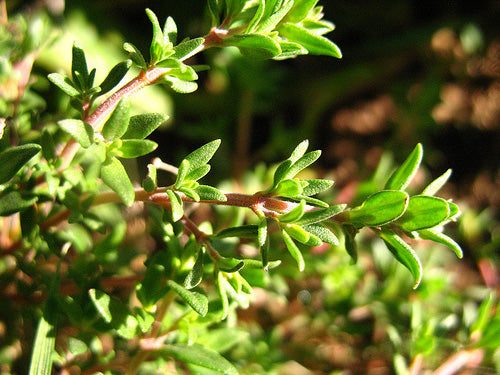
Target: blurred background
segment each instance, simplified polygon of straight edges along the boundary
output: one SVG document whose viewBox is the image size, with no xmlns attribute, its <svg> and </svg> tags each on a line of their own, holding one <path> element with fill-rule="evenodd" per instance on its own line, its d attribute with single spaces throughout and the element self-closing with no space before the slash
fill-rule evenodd
<svg viewBox="0 0 500 375">
<path fill-rule="evenodd" d="M 313 148 L 324 150 L 318 168 L 309 173 L 336 180 L 332 201 L 351 203 L 370 190 L 377 164 L 387 169 L 403 161 L 418 141 L 424 145 L 424 170 L 410 187 L 416 191 L 451 167 L 454 174 L 439 196 L 456 201 L 464 211 L 461 220 L 447 231 L 464 248 L 465 258 L 459 261 L 445 247 L 418 247 L 424 266 L 424 282 L 415 292 L 411 288 L 411 276 L 400 266 L 395 266 L 381 244 L 368 235 L 360 235 L 360 259 L 354 267 L 342 248 L 308 254 L 306 273 L 297 279 L 292 270 L 270 280 L 271 287 L 257 291 L 255 304 L 240 314 L 241 324 L 252 336 L 227 349 L 228 356 L 239 363 L 243 373 L 310 374 L 353 374 L 430 373 L 444 364 L 457 362 L 456 353 L 469 353 L 462 374 L 494 374 L 500 372 L 500 354 L 497 343 L 483 344 L 479 338 L 481 312 L 486 309 L 488 318 L 500 333 L 500 318 L 494 307 L 499 286 L 500 207 L 500 1 L 322 1 L 326 18 L 338 26 L 328 37 L 342 48 L 343 59 L 309 56 L 283 61 L 249 61 L 232 50 L 210 50 L 191 59 L 190 64 L 210 64 L 213 69 L 200 73 L 200 90 L 188 95 L 173 94 L 162 87 L 150 87 L 134 101 L 136 111 L 165 112 L 171 116 L 167 125 L 152 136 L 160 145 L 155 155 L 174 164 L 196 147 L 217 137 L 224 140 L 213 164 L 213 181 L 225 181 L 234 189 L 249 190 L 258 178 L 258 163 L 273 163 L 287 156 L 298 142 L 308 137 Z M 21 8 L 47 6 L 60 35 L 40 57 L 35 70 L 42 76 L 54 71 L 68 71 L 71 44 L 78 39 L 99 76 L 125 56 L 120 46 L 127 40 L 146 53 L 152 30 L 143 8 L 151 8 L 161 21 L 172 15 L 178 26 L 180 38 L 203 36 L 210 29 L 204 0 L 162 1 L 117 0 L 111 1 L 7 1 L 9 13 Z M 140 178 L 150 157 L 141 165 L 130 167 Z"/>
</svg>

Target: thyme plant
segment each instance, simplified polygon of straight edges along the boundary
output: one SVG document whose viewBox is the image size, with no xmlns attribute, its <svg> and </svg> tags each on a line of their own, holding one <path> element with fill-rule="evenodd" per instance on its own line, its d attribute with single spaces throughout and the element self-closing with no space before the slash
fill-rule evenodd
<svg viewBox="0 0 500 375">
<path fill-rule="evenodd" d="M 407 159 L 356 207 L 324 201 L 321 196 L 335 184 L 332 180 L 303 178 L 302 172 L 320 157 L 321 150 L 310 151 L 307 139 L 289 151 L 290 157 L 269 169 L 269 185 L 259 191 L 243 193 L 225 191 L 203 183 L 203 177 L 210 172 L 210 161 L 222 142 L 218 138 L 189 153 L 176 167 L 171 159 L 151 162 L 141 183 L 131 180 L 121 160 L 148 155 L 160 145 L 146 138 L 167 120 L 163 113 L 131 114 L 130 97 L 148 85 L 163 84 L 184 95 L 197 90 L 198 72 L 209 67 L 189 65 L 189 58 L 210 48 L 236 47 L 247 58 L 282 60 L 308 54 L 342 57 L 339 48 L 323 35 L 333 30 L 335 25 L 325 20 L 317 0 L 208 0 L 212 27 L 205 36 L 178 41 L 176 22 L 168 16 L 162 27 L 153 10 L 145 10 L 154 30 L 148 55 L 126 42 L 123 47 L 130 58 L 113 66 L 102 82 L 96 82 L 96 69 L 87 66 L 86 53 L 76 41 L 73 46 L 71 70 L 68 74 L 52 73 L 47 78 L 71 99 L 67 117 L 41 123 L 36 120 L 44 105 L 34 106 L 29 101 L 29 77 L 32 63 L 43 44 L 43 30 L 20 19 L 2 19 L 2 98 L 0 130 L 0 176 L 1 256 L 15 262 L 4 282 L 41 306 L 30 362 L 30 374 L 49 374 L 54 365 L 61 369 L 76 365 L 85 373 L 118 371 L 131 374 L 146 370 L 148 363 L 175 363 L 194 372 L 236 374 L 238 369 L 219 353 L 200 343 L 219 334 L 210 325 L 235 316 L 236 311 L 250 305 L 255 272 L 272 273 L 283 259 L 280 248 L 284 247 L 296 262 L 298 273 L 307 267 L 303 254 L 311 247 L 343 244 L 355 263 L 357 258 L 356 234 L 367 229 L 381 238 L 397 261 L 411 272 L 415 289 L 422 280 L 422 264 L 409 243 L 423 238 L 445 245 L 462 257 L 460 246 L 442 232 L 442 227 L 459 216 L 460 210 L 453 202 L 434 196 L 450 177 L 450 170 L 434 180 L 420 194 L 410 194 L 407 188 L 422 162 L 423 150 L 419 143 Z M 150 253 L 136 247 L 132 255 L 126 239 L 132 210 L 126 207 L 137 207 L 148 220 L 148 232 L 158 246 Z M 201 205 L 234 207 L 252 214 L 238 215 L 229 226 L 221 227 L 215 223 L 197 223 L 191 216 Z M 98 332 L 110 334 L 128 356 L 79 356 L 92 350 Z M 258 249 L 258 257 L 245 257 L 237 248 L 241 241 Z M 145 255 L 144 265 L 131 270 L 129 262 L 137 253 Z M 60 332 L 66 329 L 79 330 L 79 336 L 64 335 L 66 342 L 55 342 Z M 157 173 L 173 176 L 170 186 L 158 186 Z M 130 285 L 126 294 L 113 293 L 113 285 Z M 128 72 L 139 71 L 125 84 L 120 83 Z M 27 284 L 18 274 L 26 274 L 33 283 Z M 15 33 L 24 27 L 25 40 Z M 68 348 L 74 355 L 65 357 L 63 348 Z"/>
</svg>

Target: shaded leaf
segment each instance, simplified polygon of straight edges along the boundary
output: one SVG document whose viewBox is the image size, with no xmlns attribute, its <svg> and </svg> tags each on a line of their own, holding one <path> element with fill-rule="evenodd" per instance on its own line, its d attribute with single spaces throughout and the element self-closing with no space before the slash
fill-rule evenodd
<svg viewBox="0 0 500 375">
<path fill-rule="evenodd" d="M 214 280 L 215 278 L 215 282 L 217 293 L 222 305 L 222 310 L 219 318 L 220 320 L 224 320 L 227 316 L 229 311 L 229 303 L 225 287 L 224 286 L 223 274 L 217 270 L 216 269 Z"/>
<path fill-rule="evenodd" d="M 127 96 L 124 96 L 120 101 L 109 118 L 104 125 L 102 129 L 102 134 L 104 138 L 108 141 L 113 141 L 121 137 L 126 132 L 129 125 L 130 117 L 130 102 Z"/>
<path fill-rule="evenodd" d="M 422 195 L 418 196 L 414 196 L 410 197 L 406 211 L 402 217 L 397 222 L 403 229 L 410 232 L 428 228 L 431 228 L 436 226 L 448 219 L 450 212 L 448 203 L 443 199 L 431 196 Z"/>
<path fill-rule="evenodd" d="M 215 372 L 219 374 L 230 375 L 236 375 L 239 373 L 232 364 L 219 354 L 204 347 L 197 345 L 180 345 L 166 344 L 158 351 L 164 353 L 169 356 L 173 357 L 185 363 L 195 365 Z"/>
<path fill-rule="evenodd" d="M 74 138 L 83 148 L 87 148 L 94 143 L 94 130 L 92 126 L 80 120 L 74 119 L 67 119 L 58 121 L 58 124 L 61 128 L 64 131 Z"/>
<path fill-rule="evenodd" d="M 82 90 L 90 88 L 92 84 L 86 86 L 89 76 L 88 69 L 87 67 L 85 54 L 83 50 L 79 44 L 75 41 L 72 47 L 72 64 L 71 69 L 73 81 L 77 84 L 78 80 L 77 73 L 81 76 L 82 81 L 83 84 L 81 88 Z"/>
<path fill-rule="evenodd" d="M 132 116 L 129 121 L 128 127 L 126 131 L 121 138 L 124 139 L 143 139 L 145 138 L 160 126 L 166 122 L 169 116 L 161 114 L 153 113 L 146 113 L 148 114 L 143 114 Z"/>
<path fill-rule="evenodd" d="M 257 0 L 256 10 L 245 31 L 245 34 L 252 33 L 255 29 L 261 20 L 265 10 L 265 0 Z"/>
<path fill-rule="evenodd" d="M 404 241 L 396 234 L 390 231 L 386 230 L 377 231 L 386 244 L 388 248 L 397 260 L 407 268 L 411 273 L 415 281 L 414 288 L 415 290 L 420 283 L 422 278 L 422 265 L 415 251 Z"/>
<path fill-rule="evenodd" d="M 164 45 L 168 44 L 166 43 L 176 44 L 177 40 L 177 27 L 175 22 L 173 18 L 169 16 L 166 20 L 163 30 L 164 36 Z"/>
<path fill-rule="evenodd" d="M 435 242 L 440 243 L 446 246 L 454 251 L 458 258 L 463 258 L 463 252 L 459 244 L 449 237 L 444 234 L 432 229 L 424 229 L 417 232 L 422 239 L 431 240 Z"/>
<path fill-rule="evenodd" d="M 282 235 L 286 246 L 291 255 L 296 261 L 298 265 L 299 271 L 301 272 L 303 271 L 305 267 L 305 263 L 302 254 L 297 246 L 292 239 L 288 234 L 286 231 L 282 231 Z"/>
<path fill-rule="evenodd" d="M 282 0 L 280 1 L 272 1 L 266 2 L 266 7 L 264 15 L 260 23 L 256 29 L 257 32 L 262 33 L 266 33 L 272 31 L 275 27 L 285 16 L 289 11 L 293 5 L 294 1 L 292 0 Z"/>
<path fill-rule="evenodd" d="M 41 146 L 34 144 L 26 144 L 20 146 L 8 148 L 0 153 L 0 184 L 4 184 L 7 182 L 17 174 L 25 164 L 29 162 L 32 158 L 40 152 Z"/>
<path fill-rule="evenodd" d="M 157 171 L 154 165 L 150 164 L 147 165 L 148 172 L 145 178 L 142 183 L 143 188 L 146 192 L 150 193 L 156 190 L 157 188 Z"/>
<path fill-rule="evenodd" d="M 118 85 L 127 73 L 131 66 L 132 62 L 131 60 L 125 60 L 115 65 L 107 75 L 103 82 L 99 85 L 100 89 L 99 93 L 96 96 L 102 95 L 108 92 Z"/>
<path fill-rule="evenodd" d="M 130 60 L 143 70 L 147 70 L 147 64 L 142 54 L 135 46 L 130 43 L 124 43 L 123 48 L 129 55 Z"/>
<path fill-rule="evenodd" d="M 177 293 L 192 309 L 202 316 L 206 315 L 208 311 L 208 300 L 206 296 L 197 292 L 190 291 L 178 284 L 171 280 L 167 280 L 167 285 Z"/>
<path fill-rule="evenodd" d="M 287 173 L 291 166 L 292 166 L 293 162 L 293 161 L 288 159 L 279 164 L 274 174 L 272 187 L 268 190 L 273 191 L 274 191 L 278 184 L 286 178 Z"/>
<path fill-rule="evenodd" d="M 187 289 L 191 289 L 197 286 L 202 281 L 203 275 L 203 260 L 204 252 L 202 247 L 198 253 L 195 263 L 192 268 L 189 272 L 184 281 L 184 285 Z"/>
<path fill-rule="evenodd" d="M 301 157 L 296 161 L 293 164 L 288 170 L 286 174 L 286 178 L 292 178 L 301 171 L 306 168 L 311 164 L 315 162 L 320 156 L 321 155 L 321 151 L 319 150 L 315 150 L 317 151 L 312 151 L 307 153 Z"/>
<path fill-rule="evenodd" d="M 125 205 L 130 206 L 133 204 L 135 198 L 135 194 L 133 186 L 123 166 L 117 158 L 113 157 L 109 157 L 101 166 L 100 174 L 104 183 L 118 195 Z"/>
<path fill-rule="evenodd" d="M 171 190 L 167 190 L 166 192 L 168 196 L 169 197 L 173 221 L 175 222 L 181 219 L 184 214 L 182 201 L 178 194 Z"/>
<path fill-rule="evenodd" d="M 68 95 L 72 97 L 77 97 L 80 93 L 77 88 L 75 88 L 71 80 L 67 77 L 61 74 L 57 73 L 52 73 L 48 75 L 48 79 L 64 92 Z"/>
<path fill-rule="evenodd" d="M 355 240 L 356 229 L 353 226 L 349 225 L 342 225 L 342 230 L 344 234 L 344 245 L 347 252 L 350 256 L 353 264 L 357 262 L 358 257 L 357 246 Z"/>
<path fill-rule="evenodd" d="M 190 166 L 190 164 L 189 160 L 185 159 L 183 159 L 178 169 L 178 171 L 174 187 L 177 189 L 181 186 L 185 179 L 187 174 L 188 174 Z"/>
<path fill-rule="evenodd" d="M 173 90 L 176 92 L 183 94 L 187 93 L 191 93 L 197 90 L 198 86 L 199 85 L 195 82 L 188 81 L 180 79 L 175 77 L 167 76 L 168 77 L 163 77 L 163 79 L 168 86 Z"/>
<path fill-rule="evenodd" d="M 423 149 L 421 144 L 419 143 L 411 153 L 402 165 L 395 171 L 393 173 L 385 185 L 385 189 L 390 190 L 404 190 L 408 185 L 416 173 L 421 162 L 423 154 Z"/>
<path fill-rule="evenodd" d="M 257 238 L 258 232 L 258 225 L 243 225 L 245 226 L 232 227 L 224 229 L 218 232 L 214 237 L 217 238 L 227 238 L 232 237 L 245 238 L 252 239 Z"/>
</svg>

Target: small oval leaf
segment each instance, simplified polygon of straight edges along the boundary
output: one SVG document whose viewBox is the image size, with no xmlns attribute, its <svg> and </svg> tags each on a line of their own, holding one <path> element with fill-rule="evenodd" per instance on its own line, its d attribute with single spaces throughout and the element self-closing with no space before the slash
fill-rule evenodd
<svg viewBox="0 0 500 375">
<path fill-rule="evenodd" d="M 409 232 L 434 227 L 442 223 L 448 219 L 450 212 L 448 202 L 443 199 L 436 197 L 424 195 L 410 197 L 407 209 L 403 216 L 397 222 L 403 229 Z"/>
<path fill-rule="evenodd" d="M 301 272 L 303 271 L 305 267 L 305 263 L 302 254 L 297 246 L 292 239 L 288 234 L 286 231 L 282 231 L 282 235 L 286 246 L 291 255 L 296 261 L 298 265 L 299 271 Z"/>
<path fill-rule="evenodd" d="M 177 293 L 189 306 L 201 316 L 205 316 L 208 311 L 208 298 L 204 295 L 197 292 L 190 291 L 175 282 L 171 280 L 167 280 L 167 285 Z"/>
<path fill-rule="evenodd" d="M 390 190 L 404 190 L 409 184 L 416 173 L 421 162 L 423 154 L 423 146 L 419 143 L 411 153 L 402 165 L 395 171 L 393 173 L 385 185 L 385 189 Z"/>
<path fill-rule="evenodd" d="M 94 143 L 94 130 L 92 126 L 80 120 L 74 119 L 66 119 L 64 120 L 58 121 L 58 124 L 61 128 L 63 130 L 75 139 L 83 148 L 87 148 Z"/>
<path fill-rule="evenodd" d="M 6 183 L 20 171 L 23 166 L 36 155 L 40 152 L 41 146 L 34 144 L 26 144 L 21 146 L 13 147 L 9 148 L 0 153 L 0 184 Z"/>
<path fill-rule="evenodd" d="M 125 205 L 130 206 L 133 204 L 135 198 L 135 194 L 133 186 L 123 166 L 118 159 L 114 157 L 110 157 L 101 165 L 101 177 L 104 183 L 114 191 L 115 191 Z"/>
<path fill-rule="evenodd" d="M 129 125 L 130 117 L 130 102 L 127 96 L 124 96 L 119 102 L 115 109 L 109 118 L 104 125 L 102 129 L 102 134 L 104 138 L 108 141 L 113 141 L 121 137 L 126 132 Z"/>
</svg>

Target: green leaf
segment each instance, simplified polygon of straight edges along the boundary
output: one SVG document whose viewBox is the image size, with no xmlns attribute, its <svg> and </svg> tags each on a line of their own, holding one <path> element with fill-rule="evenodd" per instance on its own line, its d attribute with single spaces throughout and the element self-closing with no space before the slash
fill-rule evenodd
<svg viewBox="0 0 500 375">
<path fill-rule="evenodd" d="M 292 237 L 298 241 L 306 245 L 310 238 L 310 234 L 307 232 L 300 226 L 294 223 L 295 224 L 286 224 L 281 227 Z"/>
<path fill-rule="evenodd" d="M 423 190 L 422 195 L 427 195 L 432 196 L 436 194 L 444 185 L 448 180 L 451 175 L 451 169 L 449 169 L 443 174 L 437 178 L 433 181 Z"/>
<path fill-rule="evenodd" d="M 26 144 L 20 146 L 7 148 L 7 149 L 0 153 L 0 184 L 4 184 L 16 175 L 23 167 L 27 163 L 36 155 L 40 152 L 41 146 L 34 144 Z"/>
<path fill-rule="evenodd" d="M 206 164 L 198 168 L 191 170 L 186 177 L 186 179 L 192 181 L 196 181 L 200 179 L 206 175 L 210 170 L 211 169 L 210 165 Z"/>
<path fill-rule="evenodd" d="M 148 172 L 142 184 L 143 187 L 146 192 L 150 193 L 156 190 L 157 188 L 157 171 L 154 165 L 150 164 L 147 165 Z"/>
<path fill-rule="evenodd" d="M 422 271 L 423 271 L 421 263 L 415 251 L 405 242 L 396 234 L 388 230 L 379 230 L 381 231 L 376 231 L 384 241 L 389 249 L 396 259 L 408 269 L 411 273 L 415 281 L 414 288 L 415 290 L 420 283 L 422 278 Z"/>
<path fill-rule="evenodd" d="M 274 191 L 280 182 L 283 181 L 286 177 L 288 171 L 292 165 L 293 161 L 288 159 L 279 164 L 274 174 L 273 183 L 272 187 L 268 190 L 273 191 Z"/>
<path fill-rule="evenodd" d="M 296 147 L 292 152 L 289 158 L 288 158 L 292 163 L 292 164 L 296 162 L 302 157 L 303 157 L 309 146 L 309 142 L 306 138 L 306 140 L 304 140 L 298 145 Z"/>
<path fill-rule="evenodd" d="M 289 41 L 300 44 L 302 46 L 311 54 L 333 56 L 331 57 L 341 58 L 342 54 L 337 45 L 326 38 L 315 34 L 303 27 L 292 23 L 285 23 L 279 26 L 279 33 Z"/>
<path fill-rule="evenodd" d="M 220 146 L 221 140 L 217 139 L 208 143 L 204 145 L 192 152 L 184 158 L 190 162 L 190 172 L 208 163 L 215 153 Z"/>
<path fill-rule="evenodd" d="M 199 195 L 200 199 L 200 200 L 209 201 L 217 201 L 222 202 L 227 201 L 227 197 L 219 190 L 213 187 L 205 185 L 199 185 L 193 190 Z"/>
<path fill-rule="evenodd" d="M 292 0 L 282 0 L 278 1 L 266 1 L 266 6 L 265 13 L 259 25 L 256 29 L 257 32 L 262 33 L 267 33 L 272 31 L 276 26 L 285 16 L 289 11 L 293 5 L 294 1 Z"/>
<path fill-rule="evenodd" d="M 323 241 L 323 242 L 338 246 L 340 244 L 338 239 L 332 231 L 324 226 L 319 224 L 313 224 L 301 227 L 309 233 L 317 237 Z"/>
<path fill-rule="evenodd" d="M 279 43 L 281 51 L 280 55 L 274 57 L 275 60 L 281 60 L 289 58 L 293 58 L 299 55 L 304 55 L 308 54 L 308 51 L 301 46 L 300 44 L 283 40 L 278 40 Z"/>
<path fill-rule="evenodd" d="M 305 19 L 309 13 L 316 5 L 319 0 L 295 0 L 293 6 L 286 16 L 286 21 L 292 23 L 298 23 Z"/>
<path fill-rule="evenodd" d="M 117 304 L 117 308 L 122 308 L 119 310 L 117 310 L 119 319 L 115 327 L 114 327 L 118 335 L 127 340 L 130 340 L 137 336 L 138 320 L 132 315 L 130 315 L 125 307 L 122 303 Z M 117 299 L 113 301 L 118 302 Z"/>
<path fill-rule="evenodd" d="M 133 204 L 135 198 L 135 194 L 133 186 L 123 166 L 117 158 L 113 157 L 109 157 L 101 166 L 100 174 L 104 183 L 118 195 L 125 205 L 130 206 Z"/>
<path fill-rule="evenodd" d="M 282 231 L 282 235 L 286 246 L 291 255 L 296 261 L 298 265 L 299 271 L 301 272 L 303 271 L 305 267 L 305 263 L 302 254 L 297 246 L 292 239 L 288 234 L 286 231 Z"/>
<path fill-rule="evenodd" d="M 55 340 L 56 334 L 55 329 L 55 325 L 47 320 L 45 316 L 42 316 L 39 321 L 33 345 L 33 350 L 30 365 L 29 375 L 47 375 L 52 373 L 52 368 L 53 362 L 52 357 L 55 347 Z"/>
<path fill-rule="evenodd" d="M 419 236 L 423 239 L 430 240 L 435 242 L 440 243 L 446 246 L 454 251 L 458 258 L 463 258 L 463 252 L 459 244 L 449 237 L 444 234 L 437 231 L 433 229 L 424 229 L 418 231 Z"/>
<path fill-rule="evenodd" d="M 121 144 L 116 150 L 116 156 L 124 158 L 136 158 L 150 153 L 156 149 L 158 145 L 157 143 L 150 140 L 140 139 L 127 139 L 120 142 Z"/>
<path fill-rule="evenodd" d="M 265 8 L 265 0 L 257 0 L 258 2 L 256 6 L 255 5 L 256 10 L 245 31 L 245 35 L 246 34 L 252 33 L 260 22 L 264 14 Z"/>
<path fill-rule="evenodd" d="M 121 138 L 124 139 L 143 139 L 145 138 L 160 126 L 166 122 L 169 116 L 155 113 L 148 113 L 144 114 L 136 115 L 131 117 L 126 131 Z"/>
<path fill-rule="evenodd" d="M 448 202 L 443 199 L 436 197 L 424 195 L 410 197 L 407 209 L 403 216 L 397 222 L 403 229 L 410 232 L 434 227 L 442 223 L 448 219 L 450 212 Z"/>
<path fill-rule="evenodd" d="M 245 264 L 242 260 L 234 258 L 226 258 L 222 257 L 219 259 L 217 259 L 217 265 L 220 270 L 227 273 L 233 273 L 237 272 L 243 268 Z"/>
<path fill-rule="evenodd" d="M 301 171 L 306 168 L 313 163 L 319 158 L 321 154 L 321 150 L 315 150 L 317 151 L 312 151 L 307 153 L 301 157 L 296 161 L 293 164 L 288 170 L 286 174 L 286 178 L 292 178 Z"/>
<path fill-rule="evenodd" d="M 276 187 L 273 194 L 278 195 L 284 197 L 294 197 L 303 193 L 303 189 L 301 185 L 298 180 L 294 179 L 285 179 L 280 182 Z"/>
<path fill-rule="evenodd" d="M 83 148 L 87 148 L 94 143 L 94 130 L 92 126 L 80 120 L 74 119 L 66 119 L 64 120 L 58 121 L 58 124 L 61 128 L 64 131 L 74 138 Z"/>
<path fill-rule="evenodd" d="M 342 230 L 344 234 L 344 245 L 347 252 L 350 256 L 354 265 L 357 261 L 358 257 L 357 248 L 355 240 L 356 229 L 353 226 L 349 225 L 342 225 Z"/>
<path fill-rule="evenodd" d="M 274 39 L 266 35 L 260 34 L 238 34 L 224 40 L 224 46 L 236 46 L 244 56 L 257 59 L 269 59 L 280 54 L 281 50 L 279 43 Z"/>
<path fill-rule="evenodd" d="M 385 185 L 385 189 L 390 190 L 404 190 L 408 185 L 416 173 L 421 162 L 423 154 L 423 146 L 419 143 L 411 153 L 402 165 L 395 171 L 393 173 Z"/>
<path fill-rule="evenodd" d="M 184 181 L 189 171 L 190 165 L 190 164 L 189 160 L 185 159 L 181 162 L 181 163 L 178 169 L 178 171 L 174 187 L 177 189 L 179 189 Z"/>
<path fill-rule="evenodd" d="M 227 316 L 229 311 L 229 304 L 227 295 L 226 290 L 224 286 L 223 274 L 216 269 L 215 272 L 215 278 L 214 276 L 217 293 L 222 305 L 222 310 L 219 318 L 220 320 L 224 320 Z"/>
<path fill-rule="evenodd" d="M 303 189 L 303 190 L 302 194 L 306 196 L 311 196 L 317 194 L 330 188 L 334 183 L 335 182 L 331 180 L 319 179 L 311 179 L 307 180 L 301 180 L 307 182 L 307 184 Z"/>
<path fill-rule="evenodd" d="M 253 239 L 257 238 L 258 232 L 258 225 L 242 225 L 244 226 L 231 227 L 221 230 L 213 237 L 217 238 L 221 238 L 236 237 L 240 238 Z"/>
<path fill-rule="evenodd" d="M 305 200 L 306 203 L 311 205 L 326 208 L 330 207 L 329 206 L 327 203 L 322 201 L 318 199 L 309 197 L 302 194 L 299 194 L 299 195 L 292 197 L 292 199 L 297 200 Z"/>
<path fill-rule="evenodd" d="M 102 130 L 102 134 L 106 141 L 113 141 L 121 137 L 126 132 L 129 125 L 130 117 L 130 102 L 127 96 L 124 96 L 119 102 L 115 109 L 109 118 L 104 125 Z"/>
<path fill-rule="evenodd" d="M 208 311 L 208 300 L 206 296 L 197 292 L 193 292 L 188 290 L 187 289 L 171 280 L 167 280 L 167 285 L 177 293 L 189 306 L 201 316 L 205 316 Z"/>
<path fill-rule="evenodd" d="M 167 190 L 166 192 L 169 198 L 171 207 L 173 221 L 175 222 L 179 220 L 183 217 L 184 213 L 183 208 L 183 204 L 181 199 L 179 195 L 175 192 L 171 190 Z"/>
<path fill-rule="evenodd" d="M 85 90 L 93 86 L 91 85 L 93 84 L 87 85 L 89 76 L 86 60 L 85 54 L 83 50 L 79 44 L 75 41 L 72 48 L 72 63 L 71 70 L 72 74 L 73 82 L 78 83 L 78 73 L 83 81 L 81 89 Z"/>
<path fill-rule="evenodd" d="M 71 80 L 67 77 L 61 74 L 57 73 L 52 73 L 48 75 L 48 79 L 59 88 L 68 95 L 72 97 L 77 97 L 80 93 L 77 88 L 75 88 Z"/>
<path fill-rule="evenodd" d="M 177 189 L 178 191 L 183 193 L 184 194 L 188 197 L 197 202 L 199 202 L 201 198 L 200 197 L 198 193 L 196 193 L 196 191 L 190 188 L 184 187 L 179 187 L 181 188 Z"/>
<path fill-rule="evenodd" d="M 203 262 L 204 252 L 202 247 L 198 253 L 195 263 L 192 268 L 189 272 L 184 281 L 184 285 L 186 289 L 191 289 L 197 286 L 202 281 L 203 275 Z"/>
<path fill-rule="evenodd" d="M 303 216 L 305 208 L 305 201 L 301 200 L 299 204 L 287 213 L 282 215 L 278 216 L 278 220 L 283 223 L 289 223 L 294 222 L 298 220 Z"/>
<path fill-rule="evenodd" d="M 166 20 L 163 30 L 164 38 L 163 44 L 166 45 L 169 43 L 173 44 L 172 45 L 176 44 L 177 40 L 177 27 L 175 22 L 173 18 L 169 16 Z"/>
<path fill-rule="evenodd" d="M 210 370 L 218 374 L 231 375 L 238 375 L 238 371 L 232 364 L 219 354 L 204 347 L 197 345 L 180 345 L 166 344 L 158 352 L 163 352 L 167 355 L 175 358 L 185 363 L 198 366 L 204 369 Z"/>
<path fill-rule="evenodd" d="M 401 217 L 407 208 L 409 197 L 407 193 L 397 190 L 384 190 L 370 196 L 359 206 L 342 214 L 346 216 L 349 222 L 357 226 L 381 226 L 393 221 Z"/>
<path fill-rule="evenodd" d="M 104 320 L 107 323 L 111 323 L 113 318 L 110 307 L 111 301 L 111 297 L 107 294 L 102 291 L 94 289 L 90 289 L 88 292 L 91 300 L 99 314 Z"/>
<path fill-rule="evenodd" d="M 165 76 L 167 77 L 163 77 L 163 81 L 174 91 L 182 94 L 191 93 L 197 90 L 198 86 L 199 85 L 195 82 L 188 81 L 184 80 L 174 77 L 170 76 Z"/>
<path fill-rule="evenodd" d="M 146 13 L 152 25 L 153 29 L 153 35 L 150 47 L 150 55 L 151 63 L 153 64 L 161 60 L 163 56 L 165 51 L 164 36 L 157 18 L 154 12 L 149 9 L 146 9 Z"/>
<path fill-rule="evenodd" d="M 461 212 L 458 206 L 454 203 L 450 201 L 447 201 L 447 203 L 449 207 L 449 211 L 450 211 L 448 219 L 454 221 L 461 215 Z"/>
<path fill-rule="evenodd" d="M 131 60 L 125 60 L 115 65 L 107 75 L 106 77 L 99 86 L 101 90 L 99 92 L 96 96 L 102 95 L 108 92 L 118 85 L 127 73 L 131 66 L 132 62 Z"/>
<path fill-rule="evenodd" d="M 317 20 L 305 19 L 301 24 L 301 25 L 312 33 L 316 35 L 322 35 L 327 33 L 330 32 L 335 29 L 335 25 L 332 23 L 328 21 L 324 20 Z"/>
<path fill-rule="evenodd" d="M 338 214 L 344 210 L 347 204 L 341 204 L 333 206 L 327 208 L 321 209 L 305 212 L 301 219 L 296 222 L 296 224 L 304 226 L 304 225 L 308 225 L 316 223 L 322 221 L 326 220 Z"/>
<path fill-rule="evenodd" d="M 201 38 L 189 39 L 187 40 L 182 42 L 178 45 L 174 47 L 174 53 L 171 57 L 175 59 L 183 60 L 204 43 L 204 38 L 200 37 Z"/>
<path fill-rule="evenodd" d="M 124 43 L 123 48 L 129 55 L 130 60 L 143 70 L 147 70 L 148 66 L 142 54 L 135 46 L 130 43 Z"/>
</svg>

